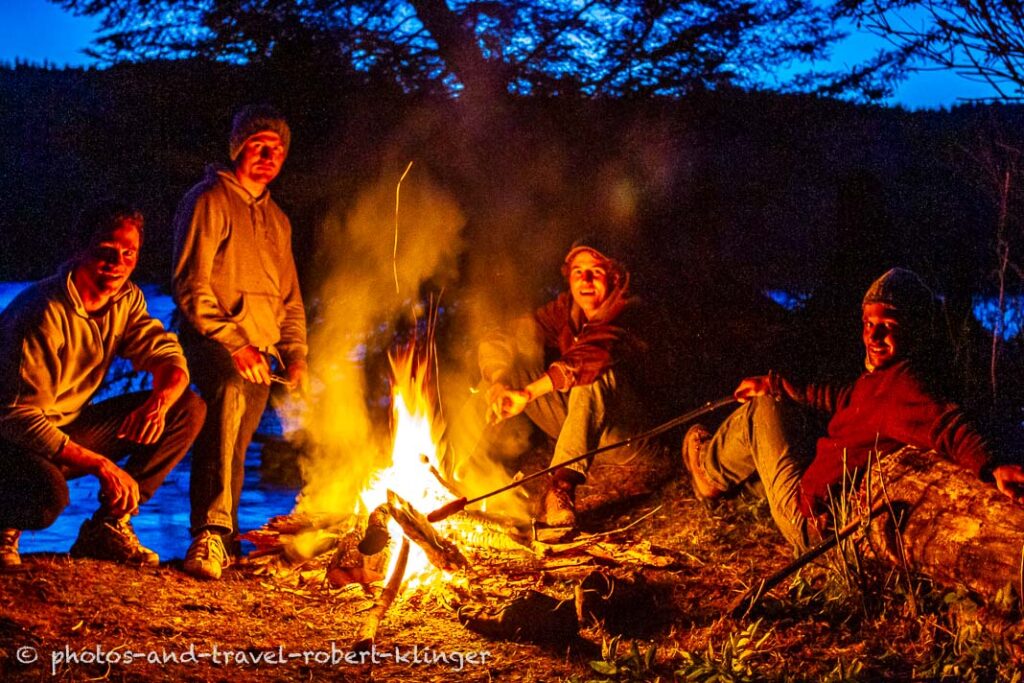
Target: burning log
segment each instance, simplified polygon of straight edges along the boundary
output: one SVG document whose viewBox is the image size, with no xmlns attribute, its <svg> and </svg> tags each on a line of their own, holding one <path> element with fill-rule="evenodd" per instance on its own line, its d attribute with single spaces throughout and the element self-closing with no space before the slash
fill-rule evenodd
<svg viewBox="0 0 1024 683">
<path fill-rule="evenodd" d="M 973 475 L 932 453 L 925 453 L 913 448 L 906 448 L 881 461 L 864 486 L 870 500 L 887 499 L 897 517 L 895 525 L 890 515 L 880 515 L 872 525 L 869 536 L 872 543 L 891 559 L 905 558 L 908 567 L 946 585 L 964 585 L 985 598 L 991 598 L 1008 585 L 1012 585 L 1021 593 L 1022 544 L 1024 539 L 1024 508 L 1016 505 L 991 485 L 979 483 Z"/>
<path fill-rule="evenodd" d="M 424 516 L 413 508 L 410 504 L 392 491 L 388 489 L 387 496 L 392 516 L 402 528 L 407 538 L 422 548 L 433 565 L 441 570 L 452 571 L 469 567 L 470 564 L 454 543 L 438 534 Z"/>
<path fill-rule="evenodd" d="M 408 539 L 403 538 L 393 572 L 379 598 L 369 612 L 360 632 L 360 638 L 353 645 L 353 650 L 357 652 L 369 652 L 373 645 L 379 625 L 400 591 L 407 565 L 410 546 Z"/>
<path fill-rule="evenodd" d="M 359 552 L 368 556 L 376 555 L 386 547 L 390 538 L 387 526 L 390 515 L 390 507 L 385 503 L 375 508 L 368 518 L 365 534 L 358 545 Z"/>
<path fill-rule="evenodd" d="M 361 532 L 356 528 L 339 539 L 336 549 L 326 569 L 325 578 L 332 586 L 339 588 L 355 583 L 365 586 L 383 580 L 390 556 L 387 546 L 377 553 L 368 556 L 359 549 Z"/>
</svg>

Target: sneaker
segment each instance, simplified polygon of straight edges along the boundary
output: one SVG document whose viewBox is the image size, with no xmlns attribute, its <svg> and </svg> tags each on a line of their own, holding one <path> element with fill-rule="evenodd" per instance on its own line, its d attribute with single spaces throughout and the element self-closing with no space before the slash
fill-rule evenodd
<svg viewBox="0 0 1024 683">
<path fill-rule="evenodd" d="M 575 487 L 566 481 L 554 480 L 544 496 L 542 521 L 550 527 L 576 527 L 576 520 L 574 497 Z"/>
<path fill-rule="evenodd" d="M 0 568 L 6 568 L 20 566 L 21 560 L 18 545 L 21 533 L 20 530 L 8 528 L 9 529 L 0 529 Z"/>
<path fill-rule="evenodd" d="M 159 556 L 154 551 L 142 546 L 131 523 L 130 514 L 119 517 L 94 517 L 83 522 L 76 540 L 70 551 L 70 555 L 75 558 L 89 558 L 116 562 L 124 564 L 154 566 L 159 565 Z"/>
<path fill-rule="evenodd" d="M 702 501 L 711 501 L 726 493 L 710 480 L 704 468 L 700 457 L 701 451 L 711 440 L 711 434 L 703 425 L 695 424 L 687 431 L 683 439 L 682 450 L 683 463 L 689 474 L 695 496 Z"/>
<path fill-rule="evenodd" d="M 200 532 L 193 540 L 186 554 L 183 567 L 186 572 L 198 578 L 216 580 L 221 577 L 222 570 L 230 566 L 231 561 L 220 534 L 207 529 Z"/>
</svg>

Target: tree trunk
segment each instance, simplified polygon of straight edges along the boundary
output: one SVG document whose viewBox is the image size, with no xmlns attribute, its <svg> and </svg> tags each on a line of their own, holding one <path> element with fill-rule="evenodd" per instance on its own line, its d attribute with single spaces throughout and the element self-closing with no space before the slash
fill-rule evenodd
<svg viewBox="0 0 1024 683">
<path fill-rule="evenodd" d="M 482 52 L 473 33 L 464 23 L 463 18 L 451 9 L 445 0 L 409 0 L 419 19 L 438 45 L 440 55 L 465 88 L 465 94 L 472 99 L 479 98 L 494 100 L 506 91 L 508 80 L 501 62 L 488 60 Z"/>
<path fill-rule="evenodd" d="M 999 492 L 994 485 L 981 482 L 971 473 L 931 452 L 925 452 L 909 447 L 883 459 L 862 487 L 870 490 L 871 501 L 887 495 L 896 517 L 896 525 L 889 514 L 880 515 L 872 525 L 869 536 L 873 544 L 892 559 L 899 561 L 901 548 L 910 569 L 945 585 L 963 585 L 988 600 L 1010 583 L 1021 593 L 1022 552 L 1024 548 L 1024 508 L 1013 503 Z M 895 533 L 895 526 L 900 527 L 899 537 Z"/>
</svg>

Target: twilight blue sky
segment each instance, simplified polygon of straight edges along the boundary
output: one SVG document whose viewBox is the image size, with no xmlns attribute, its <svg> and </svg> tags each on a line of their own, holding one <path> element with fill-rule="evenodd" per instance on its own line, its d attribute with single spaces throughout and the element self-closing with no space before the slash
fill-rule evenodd
<svg viewBox="0 0 1024 683">
<path fill-rule="evenodd" d="M 90 42 L 99 24 L 95 18 L 75 17 L 46 0 L 0 0 L 0 62 L 10 63 L 19 58 L 34 63 L 47 62 L 58 65 L 89 65 L 91 61 L 82 51 Z M 993 93 L 987 85 L 971 81 L 952 73 L 932 71 L 915 74 L 900 86 L 891 102 L 913 108 L 949 106 L 957 103 L 958 99 L 984 97 Z M 874 53 L 882 44 L 879 38 L 868 35 L 854 35 L 835 50 L 833 61 L 836 65 L 853 64 Z"/>
</svg>

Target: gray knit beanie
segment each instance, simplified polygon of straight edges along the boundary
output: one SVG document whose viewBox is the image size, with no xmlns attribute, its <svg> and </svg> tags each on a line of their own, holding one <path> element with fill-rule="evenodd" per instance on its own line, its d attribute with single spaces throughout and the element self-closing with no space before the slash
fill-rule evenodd
<svg viewBox="0 0 1024 683">
<path fill-rule="evenodd" d="M 229 142 L 230 159 L 234 161 L 239 155 L 246 140 L 255 134 L 265 131 L 271 131 L 279 135 L 287 153 L 290 143 L 290 129 L 284 117 L 274 108 L 268 105 L 247 105 L 239 110 L 234 117 Z"/>
<path fill-rule="evenodd" d="M 875 304 L 883 304 L 906 316 L 918 319 L 926 319 L 934 312 L 935 296 L 916 273 L 907 269 L 897 267 L 889 270 L 872 283 L 864 296 L 862 305 Z"/>
<path fill-rule="evenodd" d="M 606 261 L 614 261 L 608 254 L 608 250 L 601 239 L 591 235 L 588 235 L 573 242 L 569 250 L 563 260 L 563 267 L 567 267 L 575 256 L 582 251 L 587 251 L 591 252 L 601 260 Z"/>
</svg>

